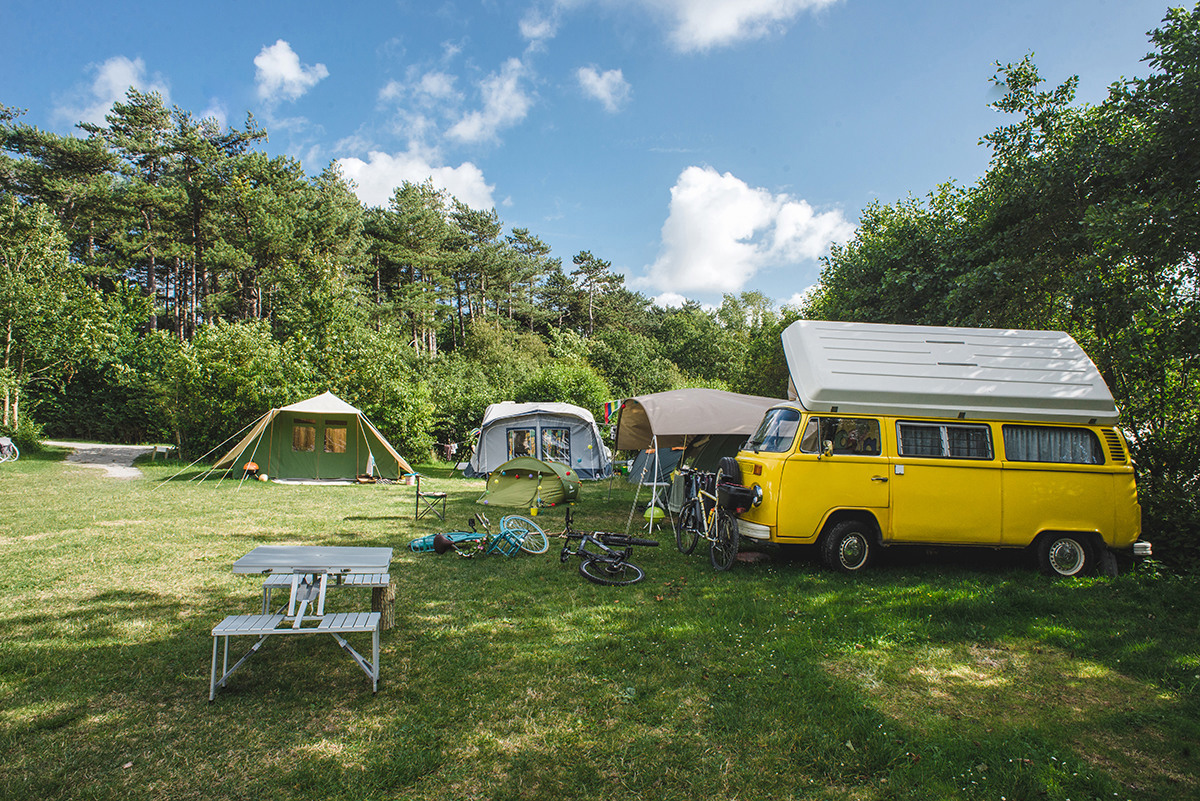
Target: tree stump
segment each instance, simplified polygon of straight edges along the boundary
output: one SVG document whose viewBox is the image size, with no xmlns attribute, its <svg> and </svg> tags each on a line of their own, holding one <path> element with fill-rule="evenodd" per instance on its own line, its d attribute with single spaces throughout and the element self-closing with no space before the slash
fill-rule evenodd
<svg viewBox="0 0 1200 801">
<path fill-rule="evenodd" d="M 393 628 L 395 621 L 395 583 L 394 578 L 387 587 L 377 587 L 372 589 L 372 611 L 381 613 L 380 624 L 381 631 Z"/>
</svg>

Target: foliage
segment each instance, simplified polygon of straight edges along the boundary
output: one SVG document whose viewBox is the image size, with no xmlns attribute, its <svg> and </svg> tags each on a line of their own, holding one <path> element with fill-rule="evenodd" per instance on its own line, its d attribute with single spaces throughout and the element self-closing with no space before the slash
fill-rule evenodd
<svg viewBox="0 0 1200 801">
<path fill-rule="evenodd" d="M 584 408 L 591 412 L 597 419 L 601 419 L 603 404 L 611 398 L 609 388 L 601 377 L 585 362 L 559 360 L 544 365 L 517 386 L 513 399 L 518 402 L 565 402 Z"/>
</svg>

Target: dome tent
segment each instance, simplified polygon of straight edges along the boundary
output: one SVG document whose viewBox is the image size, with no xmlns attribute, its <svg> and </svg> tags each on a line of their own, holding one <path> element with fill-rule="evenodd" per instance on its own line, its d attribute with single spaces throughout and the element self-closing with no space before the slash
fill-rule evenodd
<svg viewBox="0 0 1200 801">
<path fill-rule="evenodd" d="M 321 395 L 284 407 L 270 410 L 255 422 L 244 437 L 214 465 L 214 469 L 240 469 L 247 462 L 253 461 L 261 472 L 273 479 L 307 482 L 328 481 L 350 482 L 360 475 L 373 475 L 394 479 L 413 470 L 360 410 L 327 392 Z"/>
<path fill-rule="evenodd" d="M 477 502 L 482 504 L 521 507 L 544 507 L 573 502 L 578 498 L 580 487 L 580 478 L 574 471 L 559 463 L 542 461 L 528 457 L 520 457 L 504 463 L 493 470 L 487 481 L 485 493 Z"/>
</svg>

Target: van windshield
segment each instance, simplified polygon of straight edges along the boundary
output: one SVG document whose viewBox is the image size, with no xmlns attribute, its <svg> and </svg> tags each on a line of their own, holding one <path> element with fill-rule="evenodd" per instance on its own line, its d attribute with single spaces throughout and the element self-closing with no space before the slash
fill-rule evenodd
<svg viewBox="0 0 1200 801">
<path fill-rule="evenodd" d="M 743 449 L 759 452 L 783 452 L 790 449 L 798 429 L 800 414 L 797 410 L 784 408 L 769 410 L 755 433 L 745 445 Z"/>
</svg>

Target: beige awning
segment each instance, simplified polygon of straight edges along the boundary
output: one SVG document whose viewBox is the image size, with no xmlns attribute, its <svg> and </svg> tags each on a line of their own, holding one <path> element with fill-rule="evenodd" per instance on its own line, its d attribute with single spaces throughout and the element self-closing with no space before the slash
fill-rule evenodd
<svg viewBox="0 0 1200 801">
<path fill-rule="evenodd" d="M 619 450 L 641 450 L 648 447 L 656 440 L 658 447 L 679 447 L 702 436 L 737 434 L 750 435 L 756 430 L 766 410 L 781 401 L 777 399 L 746 395 L 705 388 L 690 388 L 634 397 L 625 400 L 619 413 L 614 447 Z"/>
</svg>

